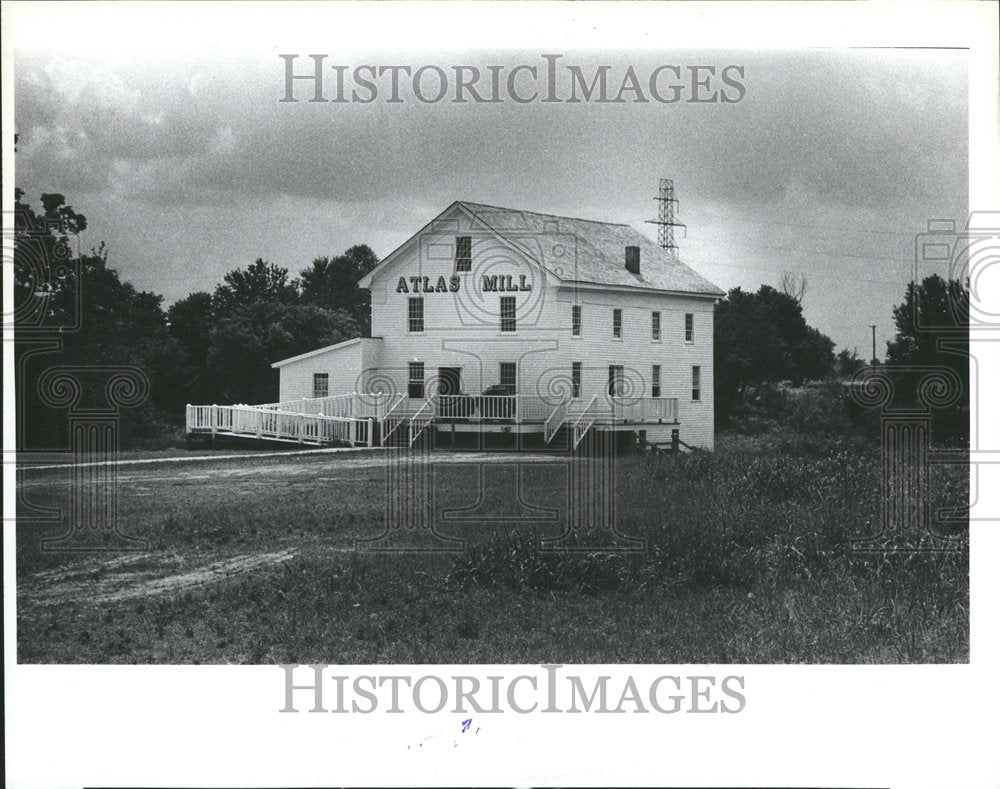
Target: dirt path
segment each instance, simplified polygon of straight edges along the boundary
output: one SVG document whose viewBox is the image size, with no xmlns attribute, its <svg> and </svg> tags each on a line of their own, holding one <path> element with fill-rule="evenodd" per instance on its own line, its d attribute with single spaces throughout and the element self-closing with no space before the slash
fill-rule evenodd
<svg viewBox="0 0 1000 789">
<path fill-rule="evenodd" d="M 239 555 L 196 567 L 184 566 L 190 562 L 175 554 L 161 553 L 142 553 L 71 567 L 35 573 L 24 580 L 19 596 L 23 604 L 45 606 L 72 602 L 97 604 L 167 594 L 174 594 L 289 561 L 297 556 L 297 551 L 285 550 L 279 552 Z"/>
<path fill-rule="evenodd" d="M 115 464 L 121 467 L 117 475 L 118 482 L 124 485 L 163 482 L 213 481 L 248 477 L 285 481 L 299 477 L 310 477 L 321 471 L 335 472 L 382 468 L 390 461 L 384 451 L 328 449 L 311 451 L 153 459 L 119 461 Z M 500 464 L 557 462 L 552 455 L 541 453 L 513 452 L 436 452 L 432 455 L 412 457 L 408 463 L 467 464 L 477 463 Z M 63 486 L 70 482 L 44 473 L 21 475 L 18 481 L 20 487 L 50 486 L 53 482 Z M 33 467 L 32 471 L 71 469 L 73 464 Z M 197 462 L 196 466 L 185 466 Z"/>
<path fill-rule="evenodd" d="M 291 561 L 304 547 L 280 550 L 270 540 L 255 553 L 252 545 L 241 546 L 244 553 L 227 556 L 214 548 L 202 556 L 165 549 L 113 557 L 105 555 L 76 555 L 61 567 L 30 573 L 18 578 L 19 603 L 33 608 L 69 604 L 96 604 L 182 593 L 186 590 L 261 571 Z M 191 496 L 200 496 L 206 501 L 239 500 L 277 486 L 306 491 L 360 478 L 374 485 L 390 458 L 383 452 L 314 452 L 259 455 L 209 456 L 210 463 L 178 464 L 178 458 L 124 462 L 116 474 L 121 500 L 141 513 L 143 497 L 155 496 L 159 507 L 185 501 Z M 507 452 L 439 452 L 413 462 L 440 464 L 509 464 L 559 462 L 550 455 Z M 17 486 L 27 499 L 61 503 L 73 484 L 69 472 L 21 476 Z M 327 540 L 325 550 L 353 550 L 331 546 Z"/>
<path fill-rule="evenodd" d="M 27 471 L 38 471 L 87 467 L 123 466 L 178 463 L 233 460 L 330 454 L 339 453 L 380 451 L 381 448 L 370 448 L 338 447 L 309 450 L 281 451 L 257 453 L 240 453 L 187 456 L 175 456 L 125 459 L 114 461 L 90 462 L 77 464 L 67 463 L 40 465 L 22 465 L 21 469 Z"/>
</svg>

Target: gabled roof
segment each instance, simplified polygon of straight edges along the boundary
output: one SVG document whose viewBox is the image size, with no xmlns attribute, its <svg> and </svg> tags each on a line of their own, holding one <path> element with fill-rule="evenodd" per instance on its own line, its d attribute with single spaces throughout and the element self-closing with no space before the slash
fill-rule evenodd
<svg viewBox="0 0 1000 789">
<path fill-rule="evenodd" d="M 645 289 L 721 297 L 723 291 L 629 225 L 594 221 L 499 207 L 458 200 L 424 228 L 430 228 L 442 217 L 457 206 L 509 244 L 543 267 L 560 281 L 603 286 Z M 624 264 L 626 246 L 638 246 L 640 250 L 640 274 L 636 275 L 626 270 Z M 376 271 L 409 245 L 409 240 L 385 259 Z M 364 288 L 370 284 L 373 271 L 359 283 Z"/>
<path fill-rule="evenodd" d="M 565 281 L 715 295 L 723 296 L 723 291 L 629 225 L 601 222 L 463 202 L 464 206 L 485 224 L 498 232 L 529 255 L 537 248 L 541 250 L 539 263 Z M 640 275 L 633 274 L 625 269 L 625 246 L 638 246 L 640 250 Z"/>
<path fill-rule="evenodd" d="M 373 337 L 365 338 L 359 337 L 353 339 L 320 348 L 292 357 L 275 362 L 271 364 L 271 368 L 279 368 L 288 364 L 326 353 L 332 351 L 348 347 L 366 341 L 377 340 L 381 343 L 382 337 Z"/>
</svg>

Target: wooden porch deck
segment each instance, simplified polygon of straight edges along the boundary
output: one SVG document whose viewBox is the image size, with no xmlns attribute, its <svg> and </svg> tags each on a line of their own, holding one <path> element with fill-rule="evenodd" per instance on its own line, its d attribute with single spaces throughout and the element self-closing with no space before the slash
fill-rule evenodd
<svg viewBox="0 0 1000 789">
<path fill-rule="evenodd" d="M 355 394 L 254 405 L 187 405 L 186 430 L 189 434 L 220 435 L 312 445 L 343 443 L 357 447 L 385 446 L 394 434 L 398 442 L 414 443 L 421 433 L 432 426 L 457 432 L 494 432 L 543 433 L 547 444 L 563 426 L 572 431 L 575 446 L 590 429 L 625 430 L 646 425 L 678 424 L 677 398 L 621 398 L 594 396 L 589 401 L 566 399 L 553 402 L 539 396 L 521 395 L 461 395 L 411 399 L 401 394 Z"/>
</svg>

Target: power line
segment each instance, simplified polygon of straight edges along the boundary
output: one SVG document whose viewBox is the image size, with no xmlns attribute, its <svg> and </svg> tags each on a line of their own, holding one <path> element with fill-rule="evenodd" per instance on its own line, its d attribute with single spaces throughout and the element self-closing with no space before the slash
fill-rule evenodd
<svg viewBox="0 0 1000 789">
<path fill-rule="evenodd" d="M 863 278 L 847 274 L 837 274 L 839 275 L 817 273 L 808 271 L 799 271 L 793 273 L 800 273 L 810 277 L 833 279 L 842 281 L 872 283 L 898 285 L 902 285 L 909 281 Z M 711 265 L 738 269 L 746 271 L 761 271 L 777 273 L 783 273 L 790 270 L 786 268 L 780 268 L 756 266 L 749 266 L 741 264 L 728 264 L 702 259 L 686 257 L 685 260 L 700 265 Z"/>
<path fill-rule="evenodd" d="M 863 233 L 914 238 L 916 234 L 897 231 L 888 231 L 865 228 L 834 226 L 826 224 L 814 224 L 787 222 L 771 221 L 738 217 L 717 212 L 703 212 L 731 221 L 746 222 L 746 223 L 796 227 L 844 232 Z"/>
<path fill-rule="evenodd" d="M 823 255 L 833 257 L 843 257 L 870 260 L 883 260 L 900 263 L 911 263 L 912 261 L 894 257 L 875 255 L 864 255 L 849 253 L 781 246 L 768 244 L 710 239 L 694 236 L 688 236 L 691 240 L 722 244 L 766 248 L 781 251 Z"/>
</svg>

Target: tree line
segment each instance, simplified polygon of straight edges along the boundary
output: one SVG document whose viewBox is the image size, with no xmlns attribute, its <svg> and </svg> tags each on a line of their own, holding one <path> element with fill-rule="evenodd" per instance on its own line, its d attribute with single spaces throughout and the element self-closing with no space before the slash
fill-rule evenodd
<svg viewBox="0 0 1000 789">
<path fill-rule="evenodd" d="M 165 309 L 162 295 L 137 290 L 111 267 L 105 246 L 77 253 L 73 243 L 87 226 L 86 217 L 69 206 L 62 194 L 43 194 L 39 210 L 28 204 L 19 188 L 16 192 L 14 242 L 15 356 L 18 378 L 19 445 L 25 449 L 65 448 L 67 441 L 66 413 L 53 407 L 44 389 L 43 372 L 51 367 L 139 368 L 149 380 L 149 399 L 142 405 L 120 411 L 119 437 L 123 446 L 161 446 L 175 441 L 182 426 L 186 403 L 256 403 L 277 400 L 277 376 L 270 362 L 370 333 L 369 294 L 357 287 L 356 281 L 378 264 L 378 257 L 365 245 L 355 245 L 338 255 L 318 257 L 294 278 L 288 269 L 260 259 L 227 273 L 212 292 L 194 292 Z M 77 408 L 107 408 L 106 379 L 78 374 L 82 394 Z"/>
<path fill-rule="evenodd" d="M 851 381 L 856 374 L 879 372 L 893 384 L 892 408 L 930 407 L 935 437 L 959 445 L 968 442 L 969 406 L 969 367 L 968 334 L 969 296 L 967 283 L 933 274 L 919 282 L 908 283 L 901 303 L 893 307 L 894 337 L 886 346 L 884 363 L 875 359 L 871 368 L 852 349 L 833 354 L 834 342 L 805 321 L 801 307 L 802 290 L 777 289 L 764 285 L 754 294 L 735 287 L 716 307 L 714 341 L 716 420 L 724 425 L 746 413 L 746 405 L 766 399 L 770 387 L 786 382 L 796 387 L 808 381 Z M 927 400 L 935 379 L 951 391 L 940 391 Z M 944 370 L 949 376 L 935 376 L 935 372 Z M 849 390 L 843 397 L 853 403 Z"/>
<path fill-rule="evenodd" d="M 40 209 L 32 207 L 17 188 L 14 226 L 15 356 L 18 384 L 19 446 L 26 449 L 66 447 L 67 416 L 46 398 L 42 377 L 48 367 L 132 367 L 141 370 L 149 381 L 149 399 L 140 406 L 121 411 L 119 429 L 122 446 L 164 446 L 179 438 L 186 403 L 257 403 L 277 400 L 277 377 L 270 362 L 370 333 L 370 296 L 356 282 L 380 262 L 368 245 L 355 245 L 338 255 L 318 257 L 295 277 L 287 269 L 259 258 L 248 266 L 229 271 L 212 291 L 194 292 L 164 309 L 163 297 L 124 283 L 109 262 L 104 244 L 85 253 L 73 248 L 88 222 L 59 194 L 42 194 Z M 755 293 L 733 288 L 716 307 L 714 333 L 716 414 L 723 425 L 764 385 L 786 382 L 793 384 L 850 376 L 865 363 L 846 349 L 835 356 L 833 341 L 806 322 L 801 307 L 806 281 L 786 278 L 780 290 L 763 284 Z M 920 326 L 964 328 L 966 319 L 956 305 L 969 304 L 966 285 L 933 276 L 909 286 L 894 313 L 896 334 L 885 351 L 888 366 L 944 365 L 956 371 L 965 387 L 965 398 L 946 418 L 959 429 L 968 416 L 967 332 L 955 335 L 949 349 L 941 348 L 940 333 L 920 330 Z M 99 407 L 106 397 L 106 382 L 81 378 L 81 407 Z M 901 371 L 900 384 L 913 398 L 919 382 Z"/>
</svg>

